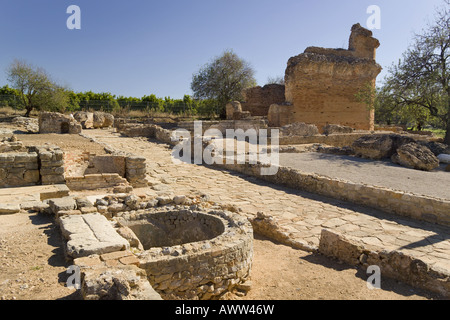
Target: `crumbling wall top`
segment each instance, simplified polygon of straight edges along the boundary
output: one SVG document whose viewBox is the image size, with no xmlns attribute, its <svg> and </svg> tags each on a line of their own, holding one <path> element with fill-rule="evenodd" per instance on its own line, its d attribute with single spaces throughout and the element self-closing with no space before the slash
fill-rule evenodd
<svg viewBox="0 0 450 320">
<path fill-rule="evenodd" d="M 375 38 L 373 37 L 373 33 L 369 30 L 364 28 L 358 23 L 352 26 L 351 33 L 349 41 L 349 51 L 353 51 L 356 57 L 375 60 L 376 56 L 376 49 L 380 46 L 380 42 Z"/>
<path fill-rule="evenodd" d="M 380 45 L 380 41 L 373 37 L 373 33 L 369 30 L 364 28 L 358 23 L 352 26 L 351 31 L 348 50 L 341 48 L 334 49 L 317 47 L 308 47 L 303 53 L 311 53 L 333 57 L 344 57 L 366 59 L 375 60 L 376 54 L 376 50 Z"/>
</svg>

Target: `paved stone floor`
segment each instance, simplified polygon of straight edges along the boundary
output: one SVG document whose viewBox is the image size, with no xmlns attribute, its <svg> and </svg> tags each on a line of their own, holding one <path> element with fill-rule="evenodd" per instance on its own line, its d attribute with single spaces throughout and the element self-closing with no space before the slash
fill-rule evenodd
<svg viewBox="0 0 450 320">
<path fill-rule="evenodd" d="M 107 130 L 85 130 L 84 134 L 110 146 L 115 149 L 133 153 L 146 157 L 150 176 L 155 192 L 171 192 L 175 195 L 205 193 L 215 202 L 235 205 L 241 208 L 243 213 L 250 217 L 261 211 L 273 217 L 285 233 L 293 240 L 314 247 L 318 247 L 321 230 L 325 228 L 333 230 L 347 236 L 358 238 L 367 245 L 388 250 L 398 250 L 421 259 L 430 264 L 450 272 L 450 228 L 413 220 L 388 214 L 372 209 L 260 181 L 252 177 L 199 165 L 173 163 L 169 146 L 142 138 L 127 138 Z"/>
<path fill-rule="evenodd" d="M 414 170 L 392 163 L 390 159 L 378 161 L 349 156 L 325 154 L 314 152 L 305 152 L 303 153 L 285 153 L 280 155 L 280 165 L 300 170 L 303 172 L 311 172 L 330 177 L 374 186 L 378 186 L 410 193 L 444 199 L 450 199 L 450 174 L 445 171 L 446 164 L 441 164 L 440 167 L 430 172 L 418 170 Z"/>
</svg>

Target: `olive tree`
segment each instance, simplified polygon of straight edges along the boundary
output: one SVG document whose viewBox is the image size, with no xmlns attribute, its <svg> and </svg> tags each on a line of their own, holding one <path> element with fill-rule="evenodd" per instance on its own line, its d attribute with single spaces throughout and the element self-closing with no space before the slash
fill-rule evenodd
<svg viewBox="0 0 450 320">
<path fill-rule="evenodd" d="M 403 55 L 399 62 L 391 67 L 383 88 L 384 93 L 390 96 L 389 103 L 393 106 L 412 110 L 416 110 L 419 115 L 421 108 L 424 114 L 428 114 L 441 120 L 441 122 L 446 130 L 445 143 L 450 145 L 450 89 L 449 85 L 450 79 L 450 0 L 445 0 L 445 5 L 437 10 L 435 21 L 431 24 L 420 34 L 415 35 L 413 44 Z"/>
<path fill-rule="evenodd" d="M 14 60 L 7 70 L 7 79 L 13 88 L 17 90 L 21 101 L 26 110 L 25 116 L 28 117 L 33 109 L 41 109 L 64 110 L 68 103 L 69 99 L 67 90 L 53 82 L 45 70 L 41 68 L 33 66 L 24 61 L 18 60 Z"/>
<path fill-rule="evenodd" d="M 254 71 L 248 62 L 240 58 L 232 50 L 226 50 L 221 56 L 217 57 L 201 68 L 198 72 L 194 74 L 191 84 L 191 88 L 196 99 L 208 99 L 216 101 L 220 109 L 219 112 L 222 117 L 225 116 L 225 105 L 231 101 L 242 99 L 242 90 L 251 87 L 256 86 L 256 81 L 254 77 Z"/>
</svg>

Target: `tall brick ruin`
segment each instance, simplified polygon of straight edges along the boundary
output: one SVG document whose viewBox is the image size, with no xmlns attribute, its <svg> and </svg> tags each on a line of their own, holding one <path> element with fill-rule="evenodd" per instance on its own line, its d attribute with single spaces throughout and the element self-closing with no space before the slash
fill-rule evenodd
<svg viewBox="0 0 450 320">
<path fill-rule="evenodd" d="M 369 84 L 374 87 L 376 78 L 383 68 L 375 62 L 376 50 L 380 45 L 379 41 L 372 37 L 372 32 L 360 26 L 360 24 L 354 24 L 351 30 L 348 50 L 313 47 L 309 47 L 301 54 L 289 59 L 285 74 L 285 102 L 272 102 L 280 98 L 280 94 L 275 89 L 276 94 L 264 94 L 262 87 L 247 90 L 247 95 L 259 97 L 258 103 L 248 106 L 248 102 L 243 103 L 243 111 L 245 106 L 253 111 L 252 115 L 258 115 L 264 113 L 268 118 L 270 127 L 280 127 L 288 124 L 300 122 L 315 124 L 321 132 L 323 127 L 328 124 L 339 124 L 362 130 L 374 130 L 374 111 L 369 109 L 366 104 L 359 102 L 355 96 L 360 90 Z M 271 105 L 267 111 L 267 104 Z M 255 110 L 259 108 L 260 112 Z"/>
</svg>

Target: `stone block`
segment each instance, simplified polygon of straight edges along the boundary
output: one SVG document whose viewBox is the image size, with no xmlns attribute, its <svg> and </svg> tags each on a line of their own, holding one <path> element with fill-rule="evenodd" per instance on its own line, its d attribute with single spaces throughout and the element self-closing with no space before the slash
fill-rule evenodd
<svg viewBox="0 0 450 320">
<path fill-rule="evenodd" d="M 33 162 L 37 162 L 38 158 L 37 153 L 17 153 L 16 155 L 15 153 L 15 157 L 14 161 L 17 163 Z"/>
<path fill-rule="evenodd" d="M 94 123 L 93 114 L 92 112 L 87 112 L 79 111 L 74 114 L 74 118 L 81 124 L 83 129 L 90 129 L 94 127 Z"/>
<path fill-rule="evenodd" d="M 103 266 L 103 264 L 98 255 L 91 255 L 91 256 L 74 259 L 74 265 L 76 265 L 81 268 L 86 268 L 99 267 Z"/>
<path fill-rule="evenodd" d="M 0 154 L 0 164 L 7 163 L 5 164 L 10 164 L 14 162 L 15 160 L 15 155 L 13 154 Z"/>
<path fill-rule="evenodd" d="M 98 211 L 96 207 L 82 207 L 78 210 L 80 210 L 82 214 L 96 213 Z"/>
<path fill-rule="evenodd" d="M 55 184 L 54 186 L 53 184 L 49 190 L 45 190 L 40 193 L 40 200 L 42 201 L 54 198 L 60 198 L 64 197 L 69 196 L 70 191 L 68 187 L 64 184 Z"/>
<path fill-rule="evenodd" d="M 64 184 L 65 183 L 65 179 L 63 175 L 44 175 L 46 176 L 42 176 L 41 179 L 43 185 Z"/>
<path fill-rule="evenodd" d="M 115 268 L 104 268 L 86 269 L 82 271 L 83 282 L 81 291 L 82 295 L 85 300 L 162 300 L 161 296 L 153 289 L 147 279 L 146 273 L 137 267 L 132 266 L 123 266 Z"/>
<path fill-rule="evenodd" d="M 119 262 L 125 265 L 134 265 L 139 267 L 140 264 L 138 259 L 134 256 L 128 256 L 119 259 Z"/>
<path fill-rule="evenodd" d="M 14 214 L 20 212 L 21 209 L 19 204 L 0 204 L 0 215 Z"/>
<path fill-rule="evenodd" d="M 79 210 L 60 210 L 62 211 L 58 211 L 55 215 L 56 218 L 58 218 L 62 216 L 75 215 L 80 215 L 83 213 Z"/>
<path fill-rule="evenodd" d="M 57 215 L 59 211 L 66 211 L 75 210 L 77 207 L 76 203 L 73 197 L 64 197 L 62 198 L 50 199 L 48 202 L 53 214 Z"/>
<path fill-rule="evenodd" d="M 124 238 L 129 242 L 131 247 L 138 248 L 139 250 L 143 250 L 144 249 L 140 241 L 134 232 L 129 228 L 124 226 L 117 229 L 117 232 Z"/>
<path fill-rule="evenodd" d="M 66 240 L 66 252 L 70 257 L 75 258 L 83 257 L 95 254 L 101 255 L 107 253 L 125 250 L 129 250 L 129 245 L 128 241 L 119 235 L 105 217 L 99 214 L 87 214 L 85 215 L 73 215 L 60 217 L 58 220 L 61 230 L 62 235 Z"/>
<path fill-rule="evenodd" d="M 76 197 L 75 199 L 77 206 L 77 208 L 85 208 L 94 207 L 94 204 L 86 197 Z"/>
<path fill-rule="evenodd" d="M 133 254 L 129 251 L 115 251 L 117 252 L 113 252 L 100 255 L 100 259 L 103 261 L 114 260 L 118 260 L 125 257 L 132 256 Z"/>
<path fill-rule="evenodd" d="M 39 170 L 26 170 L 23 176 L 25 183 L 38 183 L 40 179 L 40 175 Z"/>
</svg>

